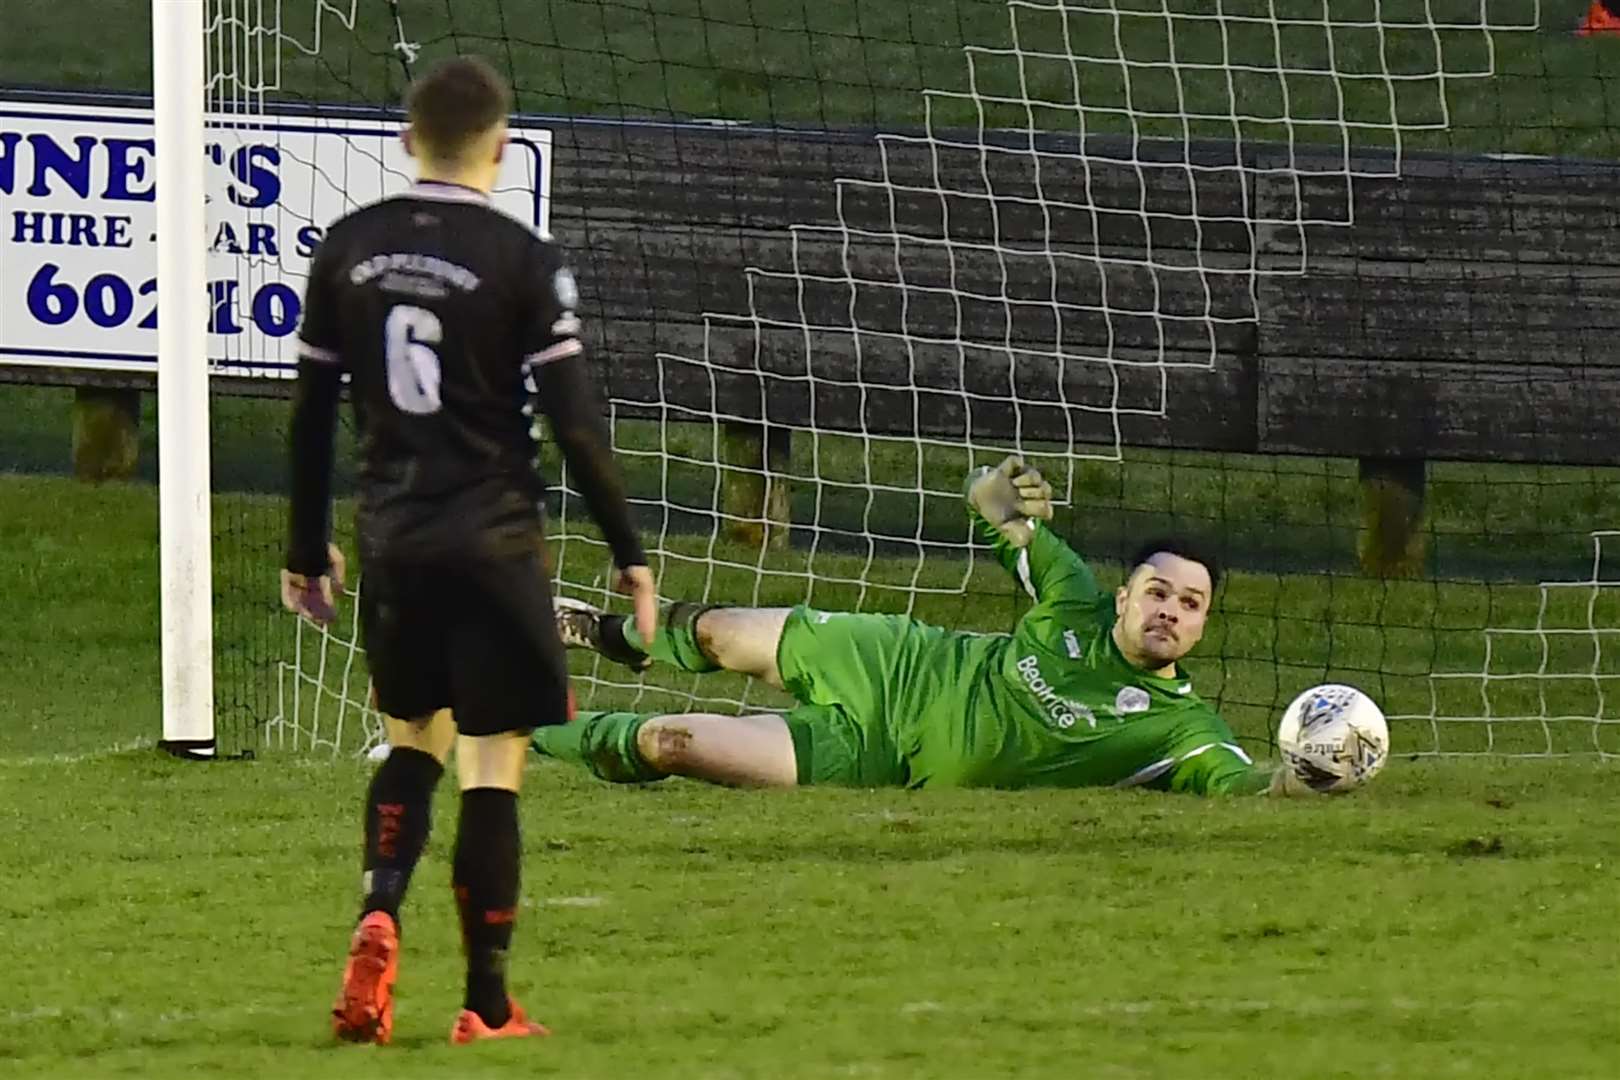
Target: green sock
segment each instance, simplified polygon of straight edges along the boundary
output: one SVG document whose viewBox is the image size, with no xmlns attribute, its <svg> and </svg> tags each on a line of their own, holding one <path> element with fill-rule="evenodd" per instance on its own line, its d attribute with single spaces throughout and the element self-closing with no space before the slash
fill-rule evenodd
<svg viewBox="0 0 1620 1080">
<path fill-rule="evenodd" d="M 628 712 L 580 711 L 570 724 L 537 727 L 531 738 L 533 748 L 543 755 L 583 766 L 601 779 L 615 783 L 643 783 L 662 779 L 667 775 L 646 764 L 637 747 L 637 732 L 653 715 Z"/>
<path fill-rule="evenodd" d="M 703 673 L 721 670 L 699 647 L 695 633 L 696 620 L 705 612 L 711 610 L 713 606 L 691 603 L 677 603 L 670 606 L 660 620 L 651 642 L 643 642 L 629 617 L 619 617 L 620 635 L 628 646 L 657 660 L 674 665 L 688 672 Z M 612 632 L 612 627 L 604 627 L 604 632 Z"/>
</svg>

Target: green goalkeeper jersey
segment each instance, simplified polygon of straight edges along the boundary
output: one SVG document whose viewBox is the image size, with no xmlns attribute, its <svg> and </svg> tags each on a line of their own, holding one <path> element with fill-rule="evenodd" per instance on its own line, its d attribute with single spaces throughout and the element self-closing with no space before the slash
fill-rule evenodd
<svg viewBox="0 0 1620 1080">
<path fill-rule="evenodd" d="M 911 723 L 901 722 L 910 782 L 913 786 L 1066 787 L 1137 784 L 1181 790 L 1257 790 L 1264 781 L 1213 708 L 1198 696 L 1184 671 L 1165 679 L 1131 666 L 1113 641 L 1114 605 L 1081 558 L 1042 523 L 1027 548 L 1013 548 L 994 528 L 975 516 L 976 526 L 1007 569 L 1019 578 L 1035 602 L 1010 634 L 980 635 L 941 631 L 909 678 Z"/>
</svg>

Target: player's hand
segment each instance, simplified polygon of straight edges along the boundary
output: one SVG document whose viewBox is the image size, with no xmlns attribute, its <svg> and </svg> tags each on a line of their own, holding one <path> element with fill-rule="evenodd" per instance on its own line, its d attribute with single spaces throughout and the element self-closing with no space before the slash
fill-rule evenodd
<svg viewBox="0 0 1620 1080">
<path fill-rule="evenodd" d="M 643 642 L 650 642 L 656 630 L 657 616 L 657 601 L 655 580 L 649 568 L 643 564 L 620 569 L 615 586 L 617 590 L 631 597 L 634 611 L 634 622 L 638 635 Z"/>
<path fill-rule="evenodd" d="M 997 528 L 1013 547 L 1027 547 L 1033 536 L 1033 520 L 1049 520 L 1053 517 L 1052 489 L 1037 470 L 1027 464 L 1018 455 L 1010 455 L 994 468 L 984 467 L 969 474 L 966 489 L 967 501 L 980 516 Z"/>
<path fill-rule="evenodd" d="M 334 595 L 343 593 L 346 570 L 346 560 L 341 550 L 334 545 L 328 544 L 329 573 L 314 578 L 285 569 L 281 570 L 281 597 L 283 605 L 287 610 L 321 627 L 330 626 L 336 619 Z"/>
<path fill-rule="evenodd" d="M 328 576 L 336 596 L 346 594 L 347 565 L 346 558 L 340 548 L 335 543 L 329 543 L 327 548 L 329 563 Z"/>
<path fill-rule="evenodd" d="M 1304 782 L 1288 764 L 1282 763 L 1274 767 L 1270 784 L 1266 793 L 1272 797 L 1293 797 L 1309 796 L 1318 794 Z"/>
</svg>

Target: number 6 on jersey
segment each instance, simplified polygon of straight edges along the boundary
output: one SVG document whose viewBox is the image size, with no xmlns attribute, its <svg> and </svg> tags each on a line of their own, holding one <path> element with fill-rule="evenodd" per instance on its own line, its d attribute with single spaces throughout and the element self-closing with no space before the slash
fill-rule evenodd
<svg viewBox="0 0 1620 1080">
<path fill-rule="evenodd" d="M 403 412 L 420 415 L 433 414 L 441 408 L 440 386 L 441 376 L 439 357 L 431 346 L 442 341 L 442 324 L 435 312 L 412 305 L 395 305 L 389 311 L 385 322 L 386 360 L 390 397 Z"/>
</svg>

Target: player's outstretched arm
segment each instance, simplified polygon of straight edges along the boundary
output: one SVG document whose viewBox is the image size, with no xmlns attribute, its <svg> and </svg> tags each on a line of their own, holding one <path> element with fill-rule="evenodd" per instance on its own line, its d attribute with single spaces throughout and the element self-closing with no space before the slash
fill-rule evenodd
<svg viewBox="0 0 1620 1080">
<path fill-rule="evenodd" d="M 1251 764 L 1241 769 L 1233 770 L 1214 777 L 1206 790 L 1206 794 L 1261 795 L 1280 798 L 1295 797 L 1314 797 L 1321 793 L 1312 789 L 1284 764 Z"/>
<path fill-rule="evenodd" d="M 578 353 L 544 362 L 534 369 L 538 402 L 592 516 L 602 530 L 621 575 L 617 586 L 633 598 L 637 628 L 646 640 L 653 635 L 656 619 L 656 589 L 641 542 L 632 520 L 622 476 L 613 457 L 608 428 L 603 417 L 599 396 Z"/>
<path fill-rule="evenodd" d="M 1083 560 L 1046 525 L 1053 513 L 1051 488 L 1038 471 L 1013 454 L 994 467 L 985 467 L 969 473 L 964 490 L 979 538 L 990 544 L 1004 567 L 1015 576 L 1037 602 L 1094 600 L 1101 592 L 1095 578 Z"/>
<path fill-rule="evenodd" d="M 1226 741 L 1231 735 L 1227 732 L 1221 735 L 1222 741 L 1199 745 L 1183 753 L 1158 784 L 1168 791 L 1210 796 L 1219 795 L 1279 795 L 1297 793 L 1283 790 L 1279 766 L 1256 763 L 1234 743 Z"/>
<path fill-rule="evenodd" d="M 534 382 L 536 408 L 546 419 L 591 515 L 602 530 L 619 572 L 615 587 L 632 597 L 636 629 L 648 641 L 656 630 L 656 587 L 628 506 L 623 479 L 615 461 L 599 395 L 585 367 L 577 309 L 579 296 L 576 282 L 555 248 L 538 240 L 530 247 L 525 303 L 529 314 L 522 338 L 525 366 Z"/>
<path fill-rule="evenodd" d="M 1168 790 L 1206 795 L 1262 795 L 1274 797 L 1310 796 L 1317 794 L 1284 765 L 1253 762 L 1233 744 L 1224 743 L 1179 761 L 1167 778 Z"/>
</svg>

